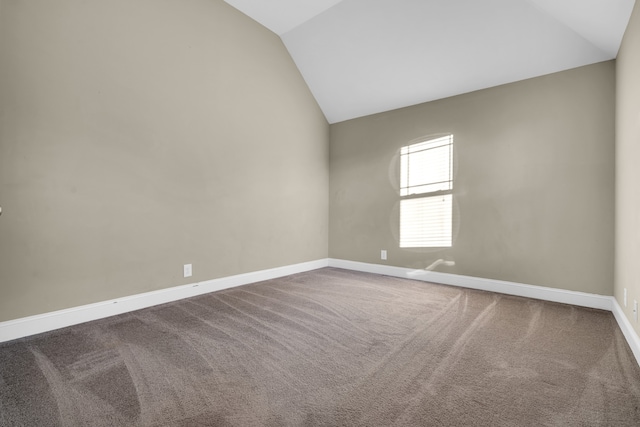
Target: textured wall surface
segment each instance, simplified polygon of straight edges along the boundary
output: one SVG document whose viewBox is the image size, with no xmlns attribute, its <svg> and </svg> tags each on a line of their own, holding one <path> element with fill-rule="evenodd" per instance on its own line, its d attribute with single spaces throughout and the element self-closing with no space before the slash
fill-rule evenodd
<svg viewBox="0 0 640 427">
<path fill-rule="evenodd" d="M 279 38 L 221 0 L 158 1 L 0 0 L 0 205 L 4 211 L 0 219 L 0 321 L 193 282 L 327 257 L 328 124 Z M 183 279 L 182 264 L 193 263 L 194 277 Z"/>
<path fill-rule="evenodd" d="M 438 271 L 609 295 L 613 295 L 614 201 L 614 148 L 615 64 L 610 61 L 541 77 L 331 125 L 330 168 L 330 257 L 420 269 L 440 260 L 452 261 L 456 265 L 439 264 Z M 443 133 L 454 134 L 454 246 L 446 249 L 400 249 L 398 243 L 398 150 L 416 138 Z M 388 261 L 380 261 L 380 249 L 388 250 Z"/>
</svg>

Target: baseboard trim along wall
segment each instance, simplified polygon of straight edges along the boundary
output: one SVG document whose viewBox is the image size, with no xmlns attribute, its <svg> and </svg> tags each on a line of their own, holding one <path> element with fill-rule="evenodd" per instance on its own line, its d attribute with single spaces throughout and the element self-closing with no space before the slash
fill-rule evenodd
<svg viewBox="0 0 640 427">
<path fill-rule="evenodd" d="M 313 270 L 328 266 L 328 259 L 313 261 L 231 276 L 164 289 L 61 310 L 8 321 L 0 322 L 0 343 L 61 328 L 116 315 L 199 295 L 243 285 Z"/>
<path fill-rule="evenodd" d="M 625 315 L 623 310 L 615 298 L 612 297 L 613 307 L 612 312 L 622 332 L 634 355 L 639 365 L 640 365 L 640 338 L 634 329 L 631 323 Z"/>
<path fill-rule="evenodd" d="M 612 297 L 580 292 L 517 283 L 469 276 L 429 271 L 422 269 L 414 269 L 335 259 L 329 259 L 329 266 L 333 267 L 397 277 L 481 290 L 556 302 L 612 311 Z"/>
<path fill-rule="evenodd" d="M 0 322 L 0 343 L 111 316 L 133 311 L 198 295 L 317 269 L 329 266 L 344 269 L 378 274 L 506 294 L 605 310 L 612 312 L 638 363 L 640 366 L 640 338 L 618 304 L 614 297 L 482 278 L 422 270 L 336 259 L 322 259 L 308 262 L 220 278 L 106 301 L 8 321 Z"/>
</svg>

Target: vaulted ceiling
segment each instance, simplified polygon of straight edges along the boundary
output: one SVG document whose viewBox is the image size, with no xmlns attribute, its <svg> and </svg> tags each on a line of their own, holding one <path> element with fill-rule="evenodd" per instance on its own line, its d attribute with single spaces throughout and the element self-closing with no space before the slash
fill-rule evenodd
<svg viewBox="0 0 640 427">
<path fill-rule="evenodd" d="M 279 35 L 295 62 L 329 122 L 334 123 L 354 118 L 612 59 L 616 57 L 635 0 L 224 0 L 231 5 Z"/>
</svg>

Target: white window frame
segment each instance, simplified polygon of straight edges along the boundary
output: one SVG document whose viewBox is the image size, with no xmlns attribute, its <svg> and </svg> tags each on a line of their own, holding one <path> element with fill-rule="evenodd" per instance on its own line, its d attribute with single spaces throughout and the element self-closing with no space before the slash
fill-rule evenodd
<svg viewBox="0 0 640 427">
<path fill-rule="evenodd" d="M 400 237 L 399 244 L 401 248 L 420 248 L 451 247 L 453 239 L 453 134 L 442 136 L 433 136 L 414 141 L 400 150 Z"/>
</svg>

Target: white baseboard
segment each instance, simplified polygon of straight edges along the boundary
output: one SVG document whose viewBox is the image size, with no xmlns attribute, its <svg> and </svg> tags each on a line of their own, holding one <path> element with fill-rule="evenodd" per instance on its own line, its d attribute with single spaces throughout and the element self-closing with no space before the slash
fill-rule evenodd
<svg viewBox="0 0 640 427">
<path fill-rule="evenodd" d="M 414 269 L 358 262 L 335 259 L 329 259 L 329 266 L 358 271 L 374 273 L 429 282 L 500 293 L 568 304 L 612 311 L 612 297 L 587 293 L 517 283 L 476 277 L 429 271 L 421 269 Z"/>
<path fill-rule="evenodd" d="M 631 323 L 625 314 L 622 308 L 614 297 L 612 297 L 613 303 L 613 307 L 612 311 L 615 318 L 639 365 L 640 365 L 640 338 L 634 329 Z"/>
<path fill-rule="evenodd" d="M 322 268 L 328 266 L 328 259 L 319 260 L 237 275 L 179 286 L 76 307 L 27 317 L 9 321 L 0 322 L 0 343 L 61 328 L 149 307 L 220 290 Z"/>
</svg>

